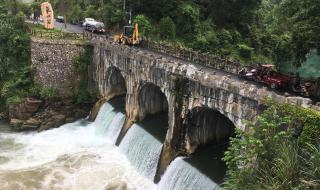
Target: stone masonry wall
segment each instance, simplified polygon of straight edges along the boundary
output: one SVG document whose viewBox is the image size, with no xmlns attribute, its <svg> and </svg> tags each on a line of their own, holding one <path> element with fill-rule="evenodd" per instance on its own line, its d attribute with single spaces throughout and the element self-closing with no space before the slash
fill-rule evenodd
<svg viewBox="0 0 320 190">
<path fill-rule="evenodd" d="M 77 79 L 76 75 L 74 71 L 73 62 L 76 57 L 81 53 L 84 52 L 84 48 L 86 43 L 81 41 L 63 40 L 51 39 L 47 39 L 31 38 L 31 51 L 32 67 L 34 75 L 34 79 L 36 83 L 43 87 L 53 88 L 56 89 L 61 96 L 68 97 L 72 95 L 73 90 L 75 82 Z"/>
</svg>

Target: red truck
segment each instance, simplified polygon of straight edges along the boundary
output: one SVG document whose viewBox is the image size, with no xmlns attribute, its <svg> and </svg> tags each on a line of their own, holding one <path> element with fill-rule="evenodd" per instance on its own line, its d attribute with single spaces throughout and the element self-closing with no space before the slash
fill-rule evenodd
<svg viewBox="0 0 320 190">
<path fill-rule="evenodd" d="M 261 82 L 269 86 L 273 89 L 279 88 L 284 89 L 289 87 L 290 83 L 290 78 L 289 76 L 278 73 L 273 70 L 272 71 L 273 65 L 262 65 L 260 76 L 259 78 Z"/>
<path fill-rule="evenodd" d="M 269 86 L 273 89 L 280 88 L 285 88 L 289 87 L 290 81 L 290 77 L 285 75 L 280 74 L 278 73 L 273 70 L 274 65 L 264 65 L 254 68 L 244 68 L 239 71 L 239 75 L 244 78 L 258 82 L 260 82 Z"/>
</svg>

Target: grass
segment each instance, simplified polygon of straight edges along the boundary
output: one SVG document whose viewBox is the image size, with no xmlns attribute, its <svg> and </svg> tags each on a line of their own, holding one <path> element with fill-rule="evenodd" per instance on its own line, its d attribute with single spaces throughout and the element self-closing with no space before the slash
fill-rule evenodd
<svg viewBox="0 0 320 190">
<path fill-rule="evenodd" d="M 45 29 L 43 25 L 39 24 L 27 23 L 28 27 L 29 25 L 30 30 L 41 31 L 45 32 L 60 33 L 63 31 L 59 30 L 58 30 L 54 28 L 55 29 L 52 29 L 48 30 L 50 29 Z"/>
<path fill-rule="evenodd" d="M 84 41 L 83 36 L 82 34 L 72 33 L 63 32 L 62 30 L 54 29 L 45 29 L 43 25 L 30 23 L 27 23 L 31 32 L 31 35 L 37 37 L 49 39 L 62 39 L 75 40 Z"/>
</svg>

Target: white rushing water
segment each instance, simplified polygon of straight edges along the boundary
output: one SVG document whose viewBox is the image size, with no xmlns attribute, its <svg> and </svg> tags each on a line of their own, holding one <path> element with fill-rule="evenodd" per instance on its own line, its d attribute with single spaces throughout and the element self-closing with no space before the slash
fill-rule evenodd
<svg viewBox="0 0 320 190">
<path fill-rule="evenodd" d="M 170 164 L 160 182 L 159 185 L 158 189 L 165 190 L 213 190 L 220 189 L 220 187 L 210 179 L 184 160 L 184 159 L 180 157 L 178 158 L 177 158 Z"/>
<path fill-rule="evenodd" d="M 122 141 L 120 145 L 120 149 L 126 154 L 131 162 L 138 170 L 140 172 L 151 180 L 153 180 L 155 176 L 157 167 L 159 160 L 162 148 L 162 143 L 146 131 L 140 126 L 135 123 L 129 130 L 126 135 Z"/>
<path fill-rule="evenodd" d="M 69 124 L 64 125 L 59 128 L 41 132 L 24 133 L 0 132 L 0 190 L 45 190 L 49 189 L 56 190 L 112 190 L 121 189 L 152 190 L 156 188 L 152 181 L 142 176 L 132 167 L 128 159 L 119 150 L 114 144 L 125 118 L 123 114 L 114 112 L 112 107 L 107 102 L 100 110 L 95 122 L 91 123 L 84 120 Z"/>
</svg>

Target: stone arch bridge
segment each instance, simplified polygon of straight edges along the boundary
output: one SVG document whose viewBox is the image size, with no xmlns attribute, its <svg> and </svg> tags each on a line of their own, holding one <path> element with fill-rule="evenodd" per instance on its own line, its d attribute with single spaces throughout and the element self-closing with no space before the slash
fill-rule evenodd
<svg viewBox="0 0 320 190">
<path fill-rule="evenodd" d="M 107 99 L 126 94 L 126 110 L 127 120 L 118 140 L 120 140 L 133 123 L 142 121 L 146 116 L 168 111 L 168 128 L 160 161 L 158 174 L 162 174 L 167 166 L 177 155 L 194 153 L 197 147 L 213 141 L 218 141 L 231 137 L 235 127 L 244 129 L 243 120 L 254 121 L 257 115 L 264 108 L 263 103 L 268 97 L 278 102 L 286 102 L 306 107 L 310 106 L 310 100 L 298 97 L 286 97 L 269 90 L 265 87 L 244 81 L 235 76 L 225 72 L 203 67 L 198 65 L 144 49 L 126 46 L 103 40 L 97 38 L 90 41 L 94 48 L 94 61 L 91 69 L 92 77 L 92 83 L 96 85 L 101 96 Z"/>
<path fill-rule="evenodd" d="M 222 142 L 232 136 L 235 128 L 245 129 L 244 120 L 254 121 L 257 115 L 264 108 L 263 104 L 267 97 L 277 102 L 286 102 L 305 107 L 313 107 L 311 100 L 299 97 L 286 97 L 263 86 L 241 80 L 236 76 L 220 70 L 216 70 L 162 54 L 149 51 L 149 50 L 116 44 L 111 41 L 100 38 L 92 38 L 89 43 L 94 47 L 93 63 L 89 69 L 90 86 L 98 90 L 100 95 L 104 100 L 109 100 L 117 96 L 125 96 L 126 120 L 117 143 L 119 143 L 133 123 L 140 122 L 150 115 L 166 113 L 168 119 L 166 133 L 163 143 L 164 144 L 158 168 L 157 180 L 171 161 L 177 156 L 191 154 L 195 152 L 197 148 L 212 142 Z M 85 43 L 78 43 L 61 40 L 51 40 L 32 38 L 31 47 L 31 53 L 35 82 L 43 85 L 57 88 L 62 95 L 69 96 L 74 84 L 73 60 L 79 53 L 84 52 Z"/>
</svg>

